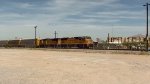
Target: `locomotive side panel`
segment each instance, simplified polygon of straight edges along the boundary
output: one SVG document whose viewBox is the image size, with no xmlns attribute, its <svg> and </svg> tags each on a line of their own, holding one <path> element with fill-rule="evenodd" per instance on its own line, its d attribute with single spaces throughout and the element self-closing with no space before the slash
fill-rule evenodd
<svg viewBox="0 0 150 84">
<path fill-rule="evenodd" d="M 61 41 L 61 45 L 62 47 L 73 48 L 88 48 L 92 47 L 93 43 L 92 39 L 89 37 L 74 37 L 72 38 L 62 38 Z"/>
<path fill-rule="evenodd" d="M 57 38 L 53 38 L 55 39 L 42 39 L 42 44 L 39 44 L 43 47 L 56 47 L 60 45 L 61 45 L 61 39 Z"/>
</svg>

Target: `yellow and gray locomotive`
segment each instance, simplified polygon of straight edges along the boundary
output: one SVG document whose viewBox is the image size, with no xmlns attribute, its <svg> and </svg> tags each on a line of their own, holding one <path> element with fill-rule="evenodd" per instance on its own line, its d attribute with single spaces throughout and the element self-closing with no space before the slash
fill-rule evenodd
<svg viewBox="0 0 150 84">
<path fill-rule="evenodd" d="M 82 37 L 73 37 L 69 38 L 69 37 L 64 38 L 60 38 L 46 39 L 42 39 L 41 41 L 41 45 L 40 43 L 41 47 L 50 47 L 65 48 L 91 48 L 93 45 L 93 40 L 90 38 L 92 37 L 86 36 Z"/>
</svg>

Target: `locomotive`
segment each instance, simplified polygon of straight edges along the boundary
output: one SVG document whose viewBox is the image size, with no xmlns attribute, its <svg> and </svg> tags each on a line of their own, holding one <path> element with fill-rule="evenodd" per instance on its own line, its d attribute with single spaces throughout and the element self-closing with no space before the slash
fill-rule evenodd
<svg viewBox="0 0 150 84">
<path fill-rule="evenodd" d="M 58 38 L 48 39 L 44 39 L 40 40 L 43 42 L 40 43 L 40 47 L 50 47 L 65 48 L 91 48 L 93 45 L 93 39 L 92 41 L 91 37 L 87 36 L 82 36 L 84 37 L 75 37 L 67 38 L 69 37 L 63 38 Z"/>
<path fill-rule="evenodd" d="M 31 47 L 45 48 L 49 47 L 56 48 L 92 48 L 93 46 L 93 41 L 90 36 L 84 36 L 80 37 L 72 37 L 68 38 L 70 37 L 60 38 L 54 38 L 38 39 L 34 40 L 36 39 L 28 39 L 12 40 L 4 41 L 0 41 L 0 47 L 26 47 L 33 48 Z"/>
</svg>

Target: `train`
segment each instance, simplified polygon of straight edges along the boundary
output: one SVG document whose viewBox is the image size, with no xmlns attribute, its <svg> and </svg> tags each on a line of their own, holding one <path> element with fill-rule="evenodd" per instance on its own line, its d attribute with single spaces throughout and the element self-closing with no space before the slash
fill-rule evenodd
<svg viewBox="0 0 150 84">
<path fill-rule="evenodd" d="M 84 36 L 80 37 L 73 37 L 57 38 L 53 38 L 39 39 L 35 38 L 37 39 L 27 39 L 11 40 L 4 40 L 0 41 L 0 47 L 21 47 L 34 48 L 32 47 L 41 48 L 49 48 L 47 47 L 56 48 L 92 48 L 93 46 L 93 41 L 91 37 L 89 36 Z"/>
</svg>

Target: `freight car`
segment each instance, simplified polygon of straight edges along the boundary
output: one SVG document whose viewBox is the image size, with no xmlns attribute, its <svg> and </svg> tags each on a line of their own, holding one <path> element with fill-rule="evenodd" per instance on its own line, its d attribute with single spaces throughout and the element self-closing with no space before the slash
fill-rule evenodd
<svg viewBox="0 0 150 84">
<path fill-rule="evenodd" d="M 21 40 L 21 41 L 19 45 L 21 47 L 31 47 L 29 48 L 35 47 L 39 47 L 40 43 L 40 39 L 36 39 L 36 46 L 35 43 L 35 39 L 25 39 Z"/>
<path fill-rule="evenodd" d="M 8 44 L 8 40 L 4 40 L 0 41 L 0 47 L 4 47 Z"/>
<path fill-rule="evenodd" d="M 19 43 L 20 45 L 21 40 L 9 40 L 7 44 L 6 43 L 5 47 L 19 47 Z"/>
<path fill-rule="evenodd" d="M 35 43 L 35 39 L 21 39 L 19 40 L 12 40 L 4 41 L 0 41 L 0 47 L 39 47 L 40 43 L 40 40 L 38 39 L 36 39 L 36 46 Z"/>
</svg>

